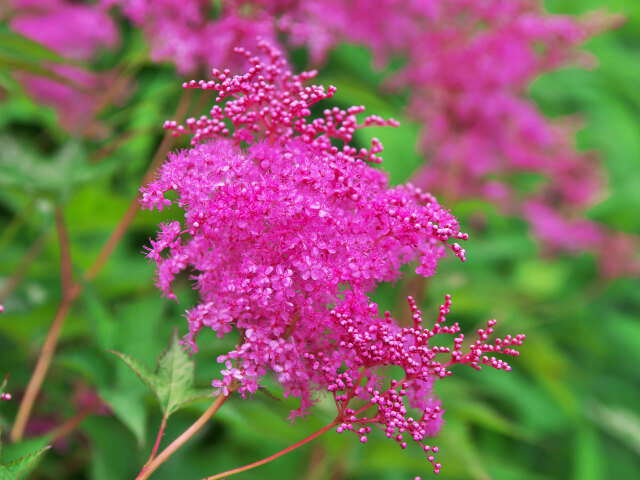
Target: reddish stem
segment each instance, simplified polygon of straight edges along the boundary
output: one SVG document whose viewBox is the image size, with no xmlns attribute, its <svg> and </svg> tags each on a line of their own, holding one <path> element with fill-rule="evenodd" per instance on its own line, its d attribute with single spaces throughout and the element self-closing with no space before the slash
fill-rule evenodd
<svg viewBox="0 0 640 480">
<path fill-rule="evenodd" d="M 143 469 L 136 478 L 136 480 L 145 480 L 163 463 L 177 450 L 206 424 L 228 398 L 230 396 L 219 395 L 208 409 L 182 434 L 166 448 Z"/>
<path fill-rule="evenodd" d="M 68 237 L 61 209 L 59 207 L 56 211 L 56 223 L 60 240 L 61 262 L 61 272 L 63 292 L 63 297 L 48 333 L 37 363 L 19 407 L 17 416 L 10 434 L 11 440 L 15 442 L 21 440 L 32 409 L 51 362 L 64 321 L 74 301 L 80 293 L 82 288 L 80 283 L 73 284 L 71 274 L 72 270 Z M 117 245 L 133 220 L 138 209 L 138 195 L 130 205 L 127 211 L 109 238 L 93 264 L 84 275 L 85 280 L 92 280 L 98 274 Z M 142 184 L 148 183 L 161 162 L 172 143 L 170 135 L 165 135 L 143 179 Z M 181 98 L 175 116 L 184 116 L 190 104 L 191 95 L 184 94 Z"/>
<path fill-rule="evenodd" d="M 45 339 L 42 350 L 19 407 L 17 416 L 10 434 L 11 441 L 17 442 L 22 438 L 27 422 L 36 399 L 51 362 L 63 324 L 73 302 L 80 290 L 72 281 L 72 269 L 68 236 L 62 210 L 58 206 L 55 217 L 60 245 L 61 265 L 62 301 Z"/>
<path fill-rule="evenodd" d="M 70 434 L 74 430 L 89 416 L 94 413 L 99 404 L 99 400 L 95 400 L 83 408 L 71 418 L 51 431 L 49 435 L 51 436 L 50 443 L 54 443 L 57 439 L 63 438 Z"/>
<path fill-rule="evenodd" d="M 302 446 L 320 436 L 337 425 L 338 423 L 338 417 L 335 420 L 316 432 L 302 440 L 274 454 L 259 461 L 240 467 L 217 474 L 213 476 L 207 477 L 202 480 L 217 480 L 255 468 L 270 462 Z"/>
<path fill-rule="evenodd" d="M 154 459 L 155 458 L 160 445 L 161 441 L 166 425 L 167 420 L 167 416 L 163 416 L 163 418 L 156 438 L 155 443 L 150 456 L 146 463 L 144 465 L 139 475 L 139 476 L 143 474 Z"/>
</svg>

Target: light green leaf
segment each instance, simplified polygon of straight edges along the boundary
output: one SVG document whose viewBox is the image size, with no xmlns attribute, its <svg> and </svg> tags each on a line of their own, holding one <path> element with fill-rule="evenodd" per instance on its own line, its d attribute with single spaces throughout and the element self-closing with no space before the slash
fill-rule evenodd
<svg viewBox="0 0 640 480">
<path fill-rule="evenodd" d="M 614 406 L 598 403 L 594 403 L 589 414 L 594 422 L 603 430 L 608 433 L 638 455 L 640 455 L 640 416 L 635 412 L 626 408 L 618 406 Z"/>
<path fill-rule="evenodd" d="M 152 391 L 160 402 L 160 398 L 157 392 L 156 385 L 155 374 L 143 363 L 126 354 L 112 350 L 107 350 L 114 354 L 124 361 L 124 362 Z"/>
<path fill-rule="evenodd" d="M 114 389 L 105 389 L 100 393 L 104 399 L 111 407 L 115 415 L 134 435 L 139 447 L 144 446 L 146 439 L 146 412 L 144 406 L 144 396 L 140 391 L 134 390 L 125 390 L 112 388 Z"/>
<path fill-rule="evenodd" d="M 190 358 L 180 345 L 175 331 L 167 350 L 159 357 L 156 379 L 157 394 L 163 411 L 167 416 L 175 412 L 191 395 L 193 389 L 195 364 Z"/>
<path fill-rule="evenodd" d="M 164 416 L 167 417 L 187 405 L 210 398 L 211 394 L 201 389 L 194 388 L 194 377 L 195 363 L 183 349 L 180 345 L 177 333 L 175 330 L 168 347 L 158 358 L 156 371 L 152 372 L 146 365 L 128 355 L 115 351 L 111 351 L 125 362 L 152 391 L 156 397 Z"/>
</svg>

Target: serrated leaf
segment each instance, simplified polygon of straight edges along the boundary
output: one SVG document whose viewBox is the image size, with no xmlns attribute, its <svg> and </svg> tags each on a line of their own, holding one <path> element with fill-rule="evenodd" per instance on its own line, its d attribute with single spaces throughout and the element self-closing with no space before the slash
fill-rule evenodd
<svg viewBox="0 0 640 480">
<path fill-rule="evenodd" d="M 18 480 L 25 473 L 39 460 L 43 453 L 47 451 L 51 446 L 47 446 L 34 451 L 4 465 L 1 460 L 2 448 L 2 443 L 0 437 L 0 480 Z"/>
<path fill-rule="evenodd" d="M 126 354 L 112 350 L 107 350 L 114 354 L 124 361 L 124 362 L 152 391 L 160 402 L 160 398 L 156 389 L 155 375 L 145 364 Z"/>
<path fill-rule="evenodd" d="M 3 465 L 3 468 L 11 475 L 13 475 L 12 479 L 17 479 L 34 465 L 45 452 L 52 447 L 47 446 L 15 461 L 8 463 L 10 464 Z"/>
<path fill-rule="evenodd" d="M 123 353 L 109 350 L 123 360 L 128 367 L 150 388 L 156 397 L 164 417 L 168 418 L 172 414 L 185 406 L 211 397 L 211 392 L 201 389 L 194 388 L 195 363 L 183 349 L 180 345 L 177 333 L 175 331 L 166 350 L 159 356 L 155 373 L 150 370 L 146 365 L 130 356 Z"/>
<path fill-rule="evenodd" d="M 156 386 L 161 407 L 165 415 L 169 416 L 180 408 L 188 398 L 192 397 L 195 368 L 195 363 L 183 349 L 180 344 L 175 330 L 168 348 L 159 358 L 156 376 Z"/>
</svg>

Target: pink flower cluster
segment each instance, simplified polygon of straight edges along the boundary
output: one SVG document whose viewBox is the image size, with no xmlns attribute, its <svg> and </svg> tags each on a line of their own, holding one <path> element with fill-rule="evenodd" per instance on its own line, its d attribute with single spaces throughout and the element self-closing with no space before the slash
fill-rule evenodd
<svg viewBox="0 0 640 480">
<path fill-rule="evenodd" d="M 581 19 L 544 13 L 541 0 L 381 0 L 372 8 L 367 0 L 342 1 L 236 0 L 223 2 L 217 10 L 203 0 L 152 2 L 148 0 L 104 0 L 109 4 L 121 4 L 125 14 L 145 30 L 153 49 L 154 58 L 174 61 L 181 72 L 194 70 L 198 65 L 211 66 L 230 64 L 231 47 L 252 40 L 257 33 L 271 41 L 283 35 L 289 44 L 307 47 L 313 63 L 322 63 L 331 49 L 343 41 L 368 46 L 380 66 L 392 58 L 403 58 L 406 64 L 386 83 L 391 88 L 410 90 L 409 114 L 424 126 L 418 146 L 428 161 L 413 177 L 414 184 L 454 201 L 464 198 L 482 198 L 496 204 L 505 214 L 524 217 L 549 251 L 591 251 L 598 257 L 602 272 L 609 276 L 640 274 L 636 237 L 616 232 L 585 218 L 585 212 L 600 196 L 603 175 L 592 155 L 577 152 L 572 140 L 573 132 L 560 121 L 549 121 L 528 98 L 527 86 L 539 75 L 570 63 L 584 63 L 590 59 L 576 49 L 593 35 L 616 25 L 620 18 L 597 12 Z M 536 191 L 524 193 L 513 187 L 513 177 L 530 174 L 542 178 Z M 585 228 L 595 233 L 570 243 L 565 238 L 575 238 Z M 610 249 L 612 238 L 622 250 Z M 549 231 L 543 225 L 558 227 Z"/>
<path fill-rule="evenodd" d="M 527 88 L 539 75 L 569 62 L 578 60 L 576 48 L 596 32 L 610 27 L 618 19 L 600 13 L 578 20 L 567 17 L 540 14 L 530 1 L 497 1 L 487 10 L 481 2 L 452 2 L 440 11 L 441 19 L 424 31 L 419 41 L 411 44 L 408 64 L 394 79 L 395 84 L 411 87 L 410 110 L 413 116 L 426 126 L 420 140 L 420 149 L 430 161 L 412 176 L 415 183 L 454 201 L 463 198 L 483 198 L 496 204 L 503 213 L 526 218 L 536 235 L 547 249 L 557 252 L 592 251 L 598 258 L 602 273 L 610 277 L 639 274 L 640 270 L 637 253 L 638 239 L 612 230 L 585 218 L 586 211 L 600 198 L 604 176 L 593 154 L 577 152 L 572 137 L 575 131 L 567 121 L 551 121 L 544 116 L 527 96 Z M 514 179 L 524 175 L 534 175 L 538 180 L 534 191 L 524 192 L 514 186 Z M 462 14 L 466 20 L 463 27 L 453 21 Z M 623 248 L 611 249 L 613 238 Z"/>
<path fill-rule="evenodd" d="M 250 65 L 244 76 L 213 70 L 213 81 L 186 82 L 183 87 L 217 91 L 217 100 L 209 115 L 187 120 L 183 126 L 171 121 L 164 125 L 176 135 L 191 134 L 193 147 L 170 155 L 154 182 L 142 189 L 142 207 L 161 211 L 176 202 L 185 212 L 184 222 L 162 223 L 157 237 L 147 249 L 147 257 L 156 262 L 159 288 L 173 299 L 172 283 L 178 273 L 189 270 L 201 302 L 186 313 L 190 331 L 183 342 L 195 352 L 197 337 L 205 326 L 221 337 L 239 331 L 238 347 L 217 359 L 226 366 L 212 385 L 226 395 L 235 388 L 245 397 L 257 391 L 265 374 L 274 372 L 286 395 L 300 398 L 300 408 L 291 413 L 291 419 L 308 414 L 321 392 L 332 392 L 338 409 L 338 432 L 355 431 L 364 443 L 374 425 L 405 447 L 403 436 L 419 442 L 438 471 L 432 453 L 438 450 L 423 443 L 424 438 L 438 433 L 442 410 L 432 391 L 433 379 L 450 375 L 449 366 L 458 363 L 509 370 L 508 364 L 494 358 L 493 353 L 518 354 L 511 346 L 520 344 L 524 336 L 506 337 L 491 345 L 482 343 L 492 331 L 493 322 L 466 354 L 461 353 L 463 335 L 456 337 L 454 349 L 429 346 L 429 339 L 439 333 L 458 334 L 459 326 L 443 326 L 451 299 L 441 307 L 441 317 L 431 330 L 421 328 L 420 313 L 412 302 L 414 328 L 400 328 L 388 313 L 382 318 L 368 296 L 380 282 L 399 279 L 401 266 L 417 261 L 416 271 L 423 276 L 434 275 L 438 260 L 449 249 L 464 262 L 465 249 L 450 240 L 467 240 L 456 219 L 430 195 L 410 185 L 390 187 L 385 173 L 371 165 L 381 162 L 382 145 L 375 139 L 369 149 L 350 146 L 355 130 L 371 125 L 398 125 L 372 115 L 359 122 L 357 117 L 365 107 L 326 109 L 318 119 L 311 116 L 311 107 L 334 94 L 335 87 L 304 86 L 316 73 L 291 74 L 279 51 L 259 40 L 260 56 L 253 56 L 242 47 L 236 50 Z M 382 368 L 394 365 L 405 369 L 405 379 L 383 389 Z M 439 353 L 451 353 L 451 361 L 443 364 L 436 358 Z M 405 399 L 420 414 L 412 418 L 405 405 Z M 349 406 L 352 400 L 363 403 L 358 411 Z"/>
<path fill-rule="evenodd" d="M 101 4 L 105 7 L 119 6 L 126 17 L 143 30 L 150 44 L 152 61 L 170 61 L 174 63 L 178 71 L 182 73 L 194 72 L 203 67 L 209 68 L 216 65 L 226 65 L 234 67 L 242 67 L 242 63 L 236 61 L 237 57 L 233 53 L 233 49 L 238 46 L 248 47 L 254 43 L 257 36 L 269 39 L 271 43 L 275 43 L 272 19 L 262 14 L 254 15 L 250 12 L 240 13 L 235 2 L 224 2 L 224 14 L 215 19 L 216 13 L 215 3 L 208 0 L 102 0 Z"/>
<path fill-rule="evenodd" d="M 495 320 L 488 321 L 486 329 L 477 330 L 478 340 L 468 345 L 468 353 L 463 353 L 464 336 L 457 322 L 450 326 L 444 325 L 451 306 L 451 297 L 447 295 L 438 317 L 431 329 L 423 327 L 421 314 L 412 298 L 408 298 L 412 314 L 413 327 L 399 327 L 387 311 L 382 319 L 378 315 L 377 305 L 351 295 L 345 301 L 330 312 L 331 332 L 313 353 L 305 353 L 304 358 L 313 363 L 312 368 L 316 374 L 314 381 L 319 384 L 328 383 L 327 389 L 332 393 L 339 413 L 337 419 L 337 433 L 352 432 L 365 444 L 372 427 L 380 429 L 404 450 L 412 440 L 425 451 L 437 474 L 442 466 L 433 458 L 439 447 L 427 445 L 426 439 L 435 436 L 441 428 L 444 410 L 432 391 L 434 381 L 451 375 L 450 366 L 463 363 L 479 370 L 485 365 L 501 370 L 510 371 L 508 363 L 495 357 L 496 354 L 518 356 L 517 346 L 522 345 L 525 335 L 507 336 L 485 343 L 494 332 Z M 384 387 L 383 369 L 391 366 L 401 367 L 405 375 L 399 380 L 391 380 L 388 387 Z M 456 335 L 453 348 L 429 345 L 431 338 L 441 334 Z M 356 409 L 350 407 L 351 401 L 357 401 L 360 406 Z M 445 364 L 441 359 L 443 354 L 450 357 Z"/>
<path fill-rule="evenodd" d="M 9 0 L 10 5 L 13 10 L 9 24 L 12 30 L 45 46 L 59 55 L 69 60 L 69 64 L 47 63 L 46 67 L 60 78 L 56 79 L 28 74 L 19 74 L 18 78 L 28 94 L 38 101 L 51 106 L 56 110 L 61 126 L 69 131 L 74 131 L 84 124 L 92 116 L 95 105 L 95 92 L 106 87 L 108 79 L 104 76 L 73 64 L 74 61 L 85 61 L 91 59 L 99 48 L 113 48 L 118 42 L 118 31 L 110 17 L 101 9 L 93 5 L 84 5 L 68 0 Z"/>
</svg>

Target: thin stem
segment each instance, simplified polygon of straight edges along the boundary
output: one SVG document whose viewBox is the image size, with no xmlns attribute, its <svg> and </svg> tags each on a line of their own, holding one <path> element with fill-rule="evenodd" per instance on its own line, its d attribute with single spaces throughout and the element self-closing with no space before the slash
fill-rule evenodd
<svg viewBox="0 0 640 480">
<path fill-rule="evenodd" d="M 74 430 L 89 416 L 94 413 L 95 410 L 99 403 L 100 402 L 96 400 L 83 408 L 71 418 L 52 430 L 49 434 L 51 437 L 50 443 L 54 443 L 57 439 L 63 438 L 70 434 Z"/>
<path fill-rule="evenodd" d="M 162 420 L 156 439 L 155 443 L 150 456 L 146 463 L 144 465 L 139 475 L 143 473 L 147 469 L 149 465 L 155 458 L 160 445 L 161 441 L 166 425 L 167 420 L 167 416 L 165 415 Z"/>
<path fill-rule="evenodd" d="M 370 367 L 364 367 L 362 370 L 358 379 L 349 393 L 346 400 L 344 400 L 342 406 L 339 411 L 337 418 L 341 419 L 344 412 L 348 406 L 349 403 L 354 396 L 357 389 L 364 378 Z"/>
<path fill-rule="evenodd" d="M 338 423 L 338 418 L 332 422 L 308 437 L 262 460 L 234 469 L 223 472 L 213 476 L 207 477 L 202 480 L 217 480 L 239 473 L 255 468 L 270 462 L 296 449 L 320 436 L 337 425 Z"/>
<path fill-rule="evenodd" d="M 10 436 L 11 440 L 14 442 L 21 440 L 29 417 L 39 391 L 48 370 L 65 319 L 70 309 L 74 297 L 69 297 L 64 299 L 60 305 L 52 323 L 44 343 L 39 357 L 20 404 L 16 418 Z"/>
<path fill-rule="evenodd" d="M 55 221 L 59 239 L 61 262 L 60 260 L 61 277 L 61 281 L 63 298 L 67 298 L 73 289 L 72 264 L 71 258 L 69 237 L 64 219 L 62 208 L 58 206 L 55 210 Z"/>
<path fill-rule="evenodd" d="M 175 440 L 147 465 L 142 470 L 135 480 L 145 480 L 163 463 L 177 450 L 200 430 L 213 416 L 229 397 L 220 394 L 206 411 L 182 434 Z"/>
<path fill-rule="evenodd" d="M 73 303 L 82 290 L 81 283 L 73 284 L 71 276 L 72 268 L 70 257 L 68 237 L 61 210 L 59 207 L 56 211 L 56 223 L 60 240 L 61 258 L 61 272 L 63 288 L 63 297 L 46 338 L 41 352 L 20 404 L 10 437 L 13 442 L 19 441 L 22 437 L 32 409 L 52 359 L 63 324 Z M 138 197 L 136 197 L 99 254 L 96 260 L 84 276 L 85 280 L 92 280 L 100 271 L 126 231 L 133 220 L 138 209 Z M 142 184 L 148 183 L 173 142 L 170 135 L 165 135 L 143 179 Z M 175 116 L 180 117 L 184 116 L 190 104 L 191 95 L 189 89 L 181 96 Z"/>
<path fill-rule="evenodd" d="M 41 387 L 50 365 L 56 348 L 62 327 L 73 302 L 81 291 L 74 285 L 72 289 L 66 293 L 63 292 L 63 299 L 58 309 L 42 346 L 42 350 L 39 357 L 21 401 L 15 421 L 10 435 L 11 441 L 16 442 L 22 439 L 26 425 Z"/>
<path fill-rule="evenodd" d="M 44 342 L 43 347 L 19 407 L 17 416 L 10 434 L 11 440 L 15 442 L 21 439 L 32 409 L 43 381 L 49 368 L 64 321 L 74 300 L 80 291 L 72 282 L 72 269 L 68 235 L 61 208 L 57 206 L 55 218 L 60 245 L 61 265 L 62 300 Z"/>
<path fill-rule="evenodd" d="M 150 463 L 155 457 L 159 448 L 163 434 L 164 434 L 164 430 L 166 426 L 167 418 L 165 415 L 162 420 L 156 440 L 150 457 L 148 463 Z"/>
<path fill-rule="evenodd" d="M 46 244 L 46 242 L 49 232 L 43 232 L 29 248 L 15 269 L 5 281 L 0 289 L 0 303 L 3 303 L 13 292 L 21 282 L 23 278 L 30 266 L 37 258 Z"/>
</svg>

